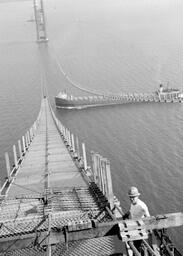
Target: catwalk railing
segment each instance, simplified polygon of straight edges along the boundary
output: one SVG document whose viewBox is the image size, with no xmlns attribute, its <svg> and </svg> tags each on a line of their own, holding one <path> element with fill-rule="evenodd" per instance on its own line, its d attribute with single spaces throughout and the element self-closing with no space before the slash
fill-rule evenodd
<svg viewBox="0 0 183 256">
<path fill-rule="evenodd" d="M 0 193 L 1 197 L 5 197 L 4 196 L 8 191 L 9 185 L 13 182 L 14 178 L 17 173 L 26 154 L 30 146 L 32 141 L 36 134 L 37 127 L 39 126 L 39 123 L 41 115 L 42 107 L 35 122 L 33 124 L 30 129 L 28 129 L 26 133 L 22 137 L 20 140 L 18 140 L 17 145 L 15 145 L 13 145 L 13 163 L 11 166 L 10 159 L 8 152 L 5 152 L 5 160 L 6 166 L 7 176 L 4 183 L 0 189 Z M 18 149 L 17 151 L 17 146 L 18 145 Z M 12 170 L 11 168 L 12 165 Z"/>
<path fill-rule="evenodd" d="M 69 129 L 64 126 L 63 125 L 57 118 L 55 114 L 51 108 L 52 115 L 56 125 L 62 137 L 65 144 L 78 167 L 82 170 L 85 178 L 85 180 L 87 176 L 87 181 L 90 182 L 94 182 L 99 188 L 106 197 L 110 205 L 110 208 L 113 209 L 114 205 L 114 198 L 112 186 L 112 182 L 110 168 L 110 164 L 108 160 L 100 155 L 99 153 L 91 152 L 92 167 L 88 165 L 88 161 L 86 155 L 86 148 L 85 143 L 79 143 L 79 138 L 72 133 L 71 133 Z"/>
</svg>

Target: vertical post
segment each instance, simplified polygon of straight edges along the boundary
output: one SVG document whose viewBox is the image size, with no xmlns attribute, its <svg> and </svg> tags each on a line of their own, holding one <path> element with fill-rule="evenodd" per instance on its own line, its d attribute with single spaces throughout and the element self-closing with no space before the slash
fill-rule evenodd
<svg viewBox="0 0 183 256">
<path fill-rule="evenodd" d="M 108 196 L 108 200 L 110 204 L 111 209 L 113 209 L 114 205 L 114 200 L 113 202 L 114 198 L 112 184 L 111 174 L 110 167 L 110 163 L 108 160 L 106 163 L 106 170 L 107 186 Z"/>
<path fill-rule="evenodd" d="M 31 142 L 31 137 L 30 128 L 28 131 L 29 145 Z"/>
<path fill-rule="evenodd" d="M 105 174 L 104 167 L 104 160 L 102 158 L 101 156 L 100 161 L 100 170 L 101 184 L 101 190 L 105 196 L 105 192 L 104 177 L 104 172 Z"/>
<path fill-rule="evenodd" d="M 66 138 L 66 129 L 63 125 L 63 131 L 64 141 Z"/>
<path fill-rule="evenodd" d="M 94 156 L 96 158 L 94 158 L 96 170 L 96 183 L 101 190 L 101 185 L 100 180 L 101 182 L 100 173 L 100 155 L 97 153 L 95 153 Z"/>
<path fill-rule="evenodd" d="M 83 158 L 84 166 L 84 170 L 87 170 L 87 165 L 86 152 L 85 145 L 86 144 L 82 143 L 82 150 Z"/>
<path fill-rule="evenodd" d="M 100 190 L 101 188 L 101 176 L 100 167 L 101 169 L 100 164 L 101 166 L 100 156 L 101 155 L 97 154 L 97 167 L 98 179 L 98 183 Z"/>
<path fill-rule="evenodd" d="M 28 147 L 28 143 L 27 132 L 25 134 L 25 143 L 26 149 Z"/>
<path fill-rule="evenodd" d="M 60 123 L 60 129 L 62 136 L 63 134 L 63 126 L 61 122 Z"/>
<path fill-rule="evenodd" d="M 61 124 L 59 120 L 58 123 L 58 130 L 61 131 Z"/>
<path fill-rule="evenodd" d="M 28 146 L 30 145 L 30 136 L 29 131 L 28 129 L 27 134 Z"/>
<path fill-rule="evenodd" d="M 18 140 L 18 144 L 19 152 L 19 156 L 21 159 L 22 155 L 22 151 L 21 144 L 20 140 Z"/>
<path fill-rule="evenodd" d="M 8 180 L 10 180 L 10 172 L 11 174 L 10 166 L 10 162 L 8 153 L 6 151 L 5 156 L 5 160 L 6 164 L 7 174 Z"/>
<path fill-rule="evenodd" d="M 29 148 L 28 147 L 27 134 L 26 132 L 24 139 L 25 137 L 25 149 Z"/>
<path fill-rule="evenodd" d="M 71 134 L 71 143 L 73 151 L 75 152 L 75 145 L 74 136 L 75 135 Z"/>
<path fill-rule="evenodd" d="M 64 138 L 64 126 L 62 124 L 61 133 L 62 131 L 62 135 Z"/>
<path fill-rule="evenodd" d="M 30 137 L 30 141 L 32 141 L 32 128 L 30 128 L 29 131 Z"/>
<path fill-rule="evenodd" d="M 67 128 L 65 126 L 64 133 L 64 138 L 66 142 L 67 140 Z"/>
<path fill-rule="evenodd" d="M 13 145 L 13 149 L 14 161 L 15 168 L 18 168 L 18 163 L 17 158 L 16 147 L 17 146 Z"/>
<path fill-rule="evenodd" d="M 108 198 L 108 189 L 107 184 L 106 169 L 106 165 L 107 159 L 103 158 L 101 164 L 102 172 L 102 176 L 103 190 L 104 195 Z"/>
<path fill-rule="evenodd" d="M 30 139 L 32 142 L 33 136 L 32 126 L 30 129 Z"/>
<path fill-rule="evenodd" d="M 66 129 L 66 139 L 68 145 L 69 143 L 69 132 L 67 128 Z"/>
<path fill-rule="evenodd" d="M 64 137 L 64 126 L 62 124 L 61 128 L 62 134 Z"/>
<path fill-rule="evenodd" d="M 101 164 L 101 156 L 102 155 L 98 154 L 98 169 L 99 183 L 100 190 L 102 191 L 102 177 Z"/>
<path fill-rule="evenodd" d="M 79 160 L 80 157 L 80 153 L 79 140 L 77 136 L 76 138 L 76 149 L 78 157 Z"/>
<path fill-rule="evenodd" d="M 22 136 L 22 141 L 23 149 L 23 153 L 25 153 L 26 149 L 25 142 L 25 138 L 26 137 Z"/>
<path fill-rule="evenodd" d="M 59 131 L 60 129 L 60 122 L 61 121 L 57 120 L 57 127 Z"/>
<path fill-rule="evenodd" d="M 26 134 L 27 142 L 27 148 L 29 146 L 30 142 L 29 138 L 29 134 L 27 130 Z"/>
<path fill-rule="evenodd" d="M 91 152 L 91 156 L 92 164 L 92 168 L 94 181 L 97 185 L 97 169 L 96 156 L 94 152 L 92 150 Z"/>
<path fill-rule="evenodd" d="M 72 146 L 71 141 L 71 133 L 68 129 L 68 143 L 70 147 Z"/>
</svg>

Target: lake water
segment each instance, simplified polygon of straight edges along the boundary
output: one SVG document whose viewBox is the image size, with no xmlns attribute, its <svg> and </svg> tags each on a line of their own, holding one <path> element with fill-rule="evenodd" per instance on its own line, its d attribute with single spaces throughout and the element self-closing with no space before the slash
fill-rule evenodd
<svg viewBox="0 0 183 256">
<path fill-rule="evenodd" d="M 41 70 L 44 69 L 44 75 L 50 99 L 58 118 L 75 134 L 79 136 L 80 141 L 85 141 L 88 155 L 91 150 L 97 151 L 110 160 L 114 191 L 120 201 L 124 211 L 128 209 L 130 203 L 127 194 L 128 188 L 133 185 L 137 186 L 141 192 L 141 198 L 148 204 L 151 215 L 183 211 L 183 117 L 183 104 L 135 104 L 79 110 L 56 110 L 54 104 L 54 96 L 61 90 L 67 89 L 69 93 L 76 95 L 83 93 L 71 85 L 61 71 L 63 71 L 82 88 L 98 92 L 151 92 L 156 90 L 160 81 L 174 88 L 182 88 L 183 74 L 183 36 L 182 32 L 183 18 L 182 14 L 183 4 L 182 0 L 83 0 L 63 0 L 44 1 L 49 41 L 47 45 L 35 43 L 36 35 L 35 22 L 28 22 L 33 16 L 33 6 L 32 1 L 0 1 L 0 160 L 1 180 L 2 184 L 6 173 L 4 163 L 4 151 L 12 152 L 12 145 L 16 143 L 31 125 L 36 118 L 40 107 L 41 91 Z M 182 251 L 183 228 L 175 228 L 172 232 L 175 242 Z"/>
</svg>

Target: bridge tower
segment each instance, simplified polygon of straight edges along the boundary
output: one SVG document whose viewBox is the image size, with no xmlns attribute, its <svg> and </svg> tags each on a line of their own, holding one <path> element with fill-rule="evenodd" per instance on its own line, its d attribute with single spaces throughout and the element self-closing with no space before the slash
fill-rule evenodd
<svg viewBox="0 0 183 256">
<path fill-rule="evenodd" d="M 33 0 L 34 7 L 35 19 L 36 23 L 37 39 L 38 42 L 47 42 L 48 40 L 46 32 L 45 15 L 44 16 L 43 0 Z"/>
</svg>

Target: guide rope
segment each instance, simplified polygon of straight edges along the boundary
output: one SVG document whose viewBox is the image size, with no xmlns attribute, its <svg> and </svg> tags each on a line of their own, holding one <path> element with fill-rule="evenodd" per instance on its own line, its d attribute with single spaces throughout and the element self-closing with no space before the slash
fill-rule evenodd
<svg viewBox="0 0 183 256">
<path fill-rule="evenodd" d="M 32 189 L 26 188 L 28 187 L 22 186 L 20 185 L 15 183 L 14 181 L 12 184 L 13 185 L 14 185 L 24 189 L 32 192 L 35 193 L 42 195 L 42 193 Z"/>
<path fill-rule="evenodd" d="M 73 81 L 67 74 L 64 70 L 62 65 L 61 65 L 59 60 L 58 55 L 55 50 L 53 46 L 53 45 L 52 43 L 51 48 L 52 55 L 55 60 L 55 61 L 57 64 L 60 71 L 64 76 L 67 81 L 74 87 L 81 90 L 82 91 L 87 92 L 91 94 L 101 96 L 105 94 L 95 91 L 94 91 L 84 88 L 79 84 Z"/>
</svg>

